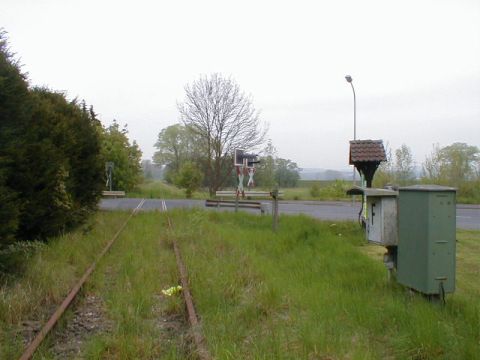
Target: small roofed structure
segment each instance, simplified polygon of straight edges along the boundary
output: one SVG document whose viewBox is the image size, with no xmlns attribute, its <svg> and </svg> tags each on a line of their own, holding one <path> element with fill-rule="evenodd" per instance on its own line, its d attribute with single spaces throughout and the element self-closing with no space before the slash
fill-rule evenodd
<svg viewBox="0 0 480 360">
<path fill-rule="evenodd" d="M 375 172 L 382 161 L 386 161 L 386 155 L 382 140 L 352 140 L 350 143 L 350 147 L 349 164 L 354 166 L 366 181 L 366 187 L 369 188 L 372 186 L 372 182 Z"/>
</svg>

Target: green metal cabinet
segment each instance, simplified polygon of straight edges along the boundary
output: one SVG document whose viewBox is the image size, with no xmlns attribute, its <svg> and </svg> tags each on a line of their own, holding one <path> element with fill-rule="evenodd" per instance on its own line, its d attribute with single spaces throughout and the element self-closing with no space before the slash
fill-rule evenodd
<svg viewBox="0 0 480 360">
<path fill-rule="evenodd" d="M 399 228 L 397 278 L 398 282 L 425 294 L 437 294 L 454 292 L 455 288 L 456 225 L 456 189 L 434 185 L 416 185 L 399 189 L 398 209 L 399 219 Z"/>
</svg>

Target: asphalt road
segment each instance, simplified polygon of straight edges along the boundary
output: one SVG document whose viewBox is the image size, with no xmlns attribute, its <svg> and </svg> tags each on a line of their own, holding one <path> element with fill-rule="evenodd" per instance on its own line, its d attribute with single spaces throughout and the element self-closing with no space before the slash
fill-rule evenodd
<svg viewBox="0 0 480 360">
<path fill-rule="evenodd" d="M 360 207 L 360 203 L 339 202 L 299 201 L 280 201 L 279 206 L 280 213 L 285 214 L 305 214 L 319 219 L 330 220 L 357 220 Z M 457 228 L 466 229 L 480 230 L 480 205 L 457 205 Z M 141 199 L 129 198 L 120 198 L 116 199 L 102 199 L 99 206 L 103 210 L 132 210 L 139 205 Z M 196 207 L 205 208 L 205 200 L 164 200 L 168 209 L 179 208 L 191 208 Z M 162 210 L 162 199 L 146 199 L 141 209 L 143 211 Z M 241 210 L 259 214 L 259 210 L 245 209 Z M 223 211 L 233 211 L 233 208 L 219 208 Z M 271 201 L 261 201 L 267 204 L 271 210 Z M 215 208 L 206 208 L 213 211 L 218 210 Z"/>
</svg>

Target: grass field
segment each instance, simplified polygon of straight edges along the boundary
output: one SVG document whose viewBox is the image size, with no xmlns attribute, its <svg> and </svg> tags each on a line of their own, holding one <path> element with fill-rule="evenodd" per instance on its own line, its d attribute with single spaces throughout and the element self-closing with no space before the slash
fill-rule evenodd
<svg viewBox="0 0 480 360">
<path fill-rule="evenodd" d="M 71 344 L 80 343 L 81 358 L 92 359 L 187 359 L 189 349 L 187 344 L 182 302 L 180 296 L 169 298 L 162 296 L 161 290 L 177 284 L 175 258 L 166 241 L 164 218 L 154 213 L 134 217 L 103 260 L 99 264 L 95 272 L 82 291 L 80 299 L 76 300 L 74 310 L 67 310 L 66 321 L 62 321 L 36 354 L 35 359 L 76 358 L 75 353 L 66 352 Z M 35 252 L 27 261 L 20 273 L 7 275 L 3 273 L 0 289 L 0 359 L 17 359 L 25 348 L 22 340 L 31 329 L 24 324 L 42 325 L 118 228 L 129 214 L 121 213 L 99 213 L 91 225 L 92 229 L 87 234 L 83 230 L 52 240 L 48 245 L 38 246 Z M 78 321 L 79 311 L 86 317 L 73 331 L 67 325 Z M 88 304 L 88 299 L 95 299 L 95 304 Z M 88 319 L 94 312 L 97 319 Z M 62 340 L 61 336 L 66 333 L 69 337 Z"/>
<path fill-rule="evenodd" d="M 127 197 L 134 198 L 145 198 L 149 199 L 153 198 L 170 199 L 182 199 L 186 198 L 185 191 L 173 185 L 168 184 L 162 181 L 151 181 L 139 185 L 137 189 L 134 191 L 127 193 Z M 197 191 L 193 193 L 193 199 L 208 199 L 208 192 L 202 191 Z"/>
<path fill-rule="evenodd" d="M 294 188 L 282 188 L 284 195 L 283 199 L 288 200 L 323 200 L 327 201 L 338 200 L 347 200 L 352 199 L 345 194 L 346 190 L 350 187 L 350 183 L 342 181 L 299 181 L 299 186 Z M 186 192 L 172 185 L 167 184 L 161 181 L 152 181 L 146 183 L 140 184 L 135 191 L 127 193 L 127 196 L 131 198 L 151 198 L 174 199 L 184 199 Z M 209 199 L 208 191 L 201 190 L 193 193 L 193 199 Z M 260 187 L 255 190 L 269 191 L 272 189 L 265 189 Z M 314 186 L 314 191 L 311 190 Z"/>
<path fill-rule="evenodd" d="M 293 188 L 280 188 L 284 193 L 283 200 L 326 201 L 346 201 L 351 200 L 351 197 L 346 195 L 346 191 L 352 186 L 351 182 L 340 180 L 325 181 L 323 180 L 302 180 L 298 182 L 298 186 Z M 152 181 L 138 185 L 138 189 L 127 194 L 128 197 L 145 198 L 180 199 L 185 198 L 185 192 L 177 187 L 165 183 L 161 181 Z M 471 184 L 467 184 L 458 191 L 457 196 L 457 202 L 463 204 L 476 204 L 480 203 L 480 193 L 479 189 Z M 193 199 L 205 199 L 209 198 L 208 192 L 204 189 L 193 193 Z M 259 187 L 255 190 L 260 190 L 271 191 L 269 189 Z"/>
<path fill-rule="evenodd" d="M 298 181 L 298 187 L 294 188 L 288 188 L 284 189 L 285 196 L 284 197 L 285 200 L 302 200 L 333 201 L 346 201 L 351 199 L 351 197 L 346 195 L 346 191 L 353 185 L 349 182 L 340 180 L 334 181 L 323 181 L 319 180 L 313 181 Z"/>
<path fill-rule="evenodd" d="M 475 359 L 480 355 L 479 331 L 480 289 L 479 274 L 480 236 L 478 232 L 460 232 L 458 247 L 458 292 L 448 297 L 446 308 L 429 303 L 420 296 L 411 294 L 400 286 L 386 283 L 386 273 L 382 261 L 376 258 L 378 250 L 364 244 L 362 233 L 354 223 L 320 223 L 305 217 L 281 217 L 281 231 L 275 235 L 270 231 L 270 218 L 230 214 L 195 212 L 176 214 L 177 236 L 182 239 L 182 247 L 190 274 L 194 295 L 210 349 L 219 359 L 343 359 Z"/>
<path fill-rule="evenodd" d="M 81 340 L 79 357 L 89 359 L 189 359 L 191 355 L 181 298 L 163 296 L 160 290 L 179 284 L 171 242 L 172 238 L 178 238 L 189 273 L 192 291 L 208 347 L 216 359 L 474 359 L 480 352 L 480 285 L 479 279 L 480 232 L 459 231 L 457 251 L 457 292 L 448 296 L 446 308 L 428 302 L 418 295 L 413 295 L 400 286 L 387 283 L 385 270 L 381 260 L 381 248 L 365 244 L 361 230 L 353 223 L 319 222 L 303 216 L 282 217 L 278 234 L 271 232 L 271 217 L 219 212 L 195 211 L 172 211 L 174 231 L 166 231 L 166 215 L 157 212 L 141 213 L 133 218 L 88 282 L 75 306 L 35 357 L 39 359 L 64 358 L 57 342 L 91 297 L 99 299 L 102 310 L 100 317 L 104 326 L 92 335 L 88 331 Z M 89 226 L 74 233 L 57 238 L 46 245 L 38 245 L 14 275 L 3 274 L 0 289 L 0 359 L 17 359 L 23 349 L 21 329 L 26 321 L 43 322 L 128 215 L 124 213 L 99 213 Z"/>
</svg>

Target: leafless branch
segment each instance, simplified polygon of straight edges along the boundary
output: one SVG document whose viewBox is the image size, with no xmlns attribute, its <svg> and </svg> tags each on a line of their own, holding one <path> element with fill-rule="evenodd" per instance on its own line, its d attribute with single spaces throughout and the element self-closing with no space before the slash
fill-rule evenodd
<svg viewBox="0 0 480 360">
<path fill-rule="evenodd" d="M 244 94 L 236 83 L 230 78 L 225 78 L 220 74 L 214 73 L 210 77 L 204 76 L 185 87 L 186 96 L 184 102 L 177 104 L 181 117 L 181 122 L 199 136 L 207 158 L 208 168 L 207 176 L 211 177 L 210 192 L 215 191 L 223 184 L 220 174 L 235 148 L 255 149 L 264 142 L 267 129 L 266 125 L 261 123 L 259 119 L 259 112 L 254 108 L 251 97 Z"/>
</svg>

